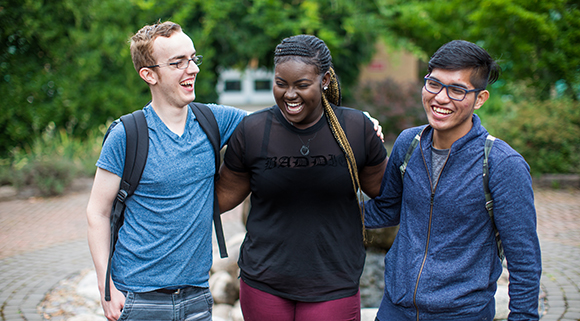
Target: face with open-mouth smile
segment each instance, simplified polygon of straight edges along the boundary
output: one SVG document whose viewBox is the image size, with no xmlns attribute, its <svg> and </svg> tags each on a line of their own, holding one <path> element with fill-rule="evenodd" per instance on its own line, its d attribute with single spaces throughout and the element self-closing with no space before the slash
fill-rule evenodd
<svg viewBox="0 0 580 321">
<path fill-rule="evenodd" d="M 487 99 L 489 93 L 485 90 L 467 93 L 464 99 L 460 101 L 450 99 L 447 92 L 447 88 L 443 88 L 438 94 L 434 94 L 428 91 L 423 86 L 422 93 L 422 101 L 430 125 L 435 131 L 433 141 L 436 148 L 449 148 L 451 143 L 467 134 L 472 126 L 472 116 L 475 110 L 480 108 Z M 473 71 L 472 69 L 450 70 L 436 68 L 430 73 L 429 78 L 436 80 L 444 85 L 451 85 L 460 87 L 466 90 L 475 89 L 470 80 Z"/>
<path fill-rule="evenodd" d="M 147 68 L 152 71 L 150 84 L 153 85 L 152 90 L 154 92 L 153 99 L 154 103 L 158 103 L 181 107 L 185 106 L 195 99 L 195 83 L 196 77 L 200 70 L 196 63 L 196 51 L 191 38 L 182 32 L 177 32 L 168 37 L 158 37 L 153 44 L 153 55 L 156 59 L 157 65 L 152 68 Z"/>
<path fill-rule="evenodd" d="M 274 97 L 277 104 L 285 118 L 297 128 L 307 128 L 315 124 L 323 116 L 322 95 L 322 87 L 327 86 L 330 81 L 330 77 L 328 73 L 324 75 L 319 75 L 316 66 L 305 63 L 297 59 L 291 59 L 276 65 L 275 71 L 275 78 L 273 90 Z"/>
</svg>

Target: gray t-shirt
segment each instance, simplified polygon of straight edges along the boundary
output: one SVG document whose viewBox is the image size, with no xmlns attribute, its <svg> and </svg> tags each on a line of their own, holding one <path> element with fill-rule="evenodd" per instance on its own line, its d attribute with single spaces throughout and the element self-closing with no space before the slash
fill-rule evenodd
<svg viewBox="0 0 580 321">
<path fill-rule="evenodd" d="M 432 146 L 432 178 L 433 176 L 432 183 L 432 189 L 435 190 L 436 185 L 441 172 L 446 161 L 447 157 L 449 154 L 449 149 L 436 149 L 436 148 Z"/>
</svg>

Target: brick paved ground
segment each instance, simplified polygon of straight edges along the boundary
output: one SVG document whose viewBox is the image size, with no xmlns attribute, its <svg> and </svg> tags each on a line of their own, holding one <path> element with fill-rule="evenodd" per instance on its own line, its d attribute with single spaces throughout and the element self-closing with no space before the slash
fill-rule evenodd
<svg viewBox="0 0 580 321">
<path fill-rule="evenodd" d="M 38 198 L 0 202 L 0 320 L 6 321 L 25 320 L 43 320 L 36 308 L 49 290 L 61 280 L 92 265 L 86 239 L 86 224 L 85 211 L 88 199 L 88 192 L 84 190 L 78 193 L 72 193 L 62 197 L 44 199 Z"/>
<path fill-rule="evenodd" d="M 543 272 L 541 281 L 543 290 L 547 293 L 547 314 L 541 319 L 546 321 L 565 320 L 580 320 L 580 191 L 576 190 L 570 191 L 562 191 L 542 190 L 536 192 L 536 207 L 538 214 L 538 228 L 542 249 Z"/>
<path fill-rule="evenodd" d="M 19 200 L 0 202 L 0 321 L 27 320 L 43 320 L 36 308 L 50 289 L 60 281 L 84 269 L 92 267 L 90 256 L 86 242 L 86 228 L 85 209 L 88 199 L 88 192 L 83 190 L 59 198 Z M 546 315 L 541 319 L 546 321 L 559 320 L 580 320 L 580 190 L 568 191 L 536 190 L 536 205 L 538 213 L 538 229 L 542 246 L 543 268 L 542 287 L 547 296 L 546 305 Z"/>
<path fill-rule="evenodd" d="M 20 200 L 0 202 L 0 259 L 24 252 L 41 249 L 51 245 L 82 239 L 86 239 L 87 227 L 85 212 L 88 199 L 88 193 L 79 193 L 57 198 L 42 199 L 38 198 L 32 198 L 28 200 Z"/>
</svg>

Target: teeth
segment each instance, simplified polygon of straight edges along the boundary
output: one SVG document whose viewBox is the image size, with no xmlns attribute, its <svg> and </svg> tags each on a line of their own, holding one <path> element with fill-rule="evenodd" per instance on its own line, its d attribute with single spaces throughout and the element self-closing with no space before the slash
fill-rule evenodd
<svg viewBox="0 0 580 321">
<path fill-rule="evenodd" d="M 288 103 L 287 101 L 286 106 L 287 104 L 287 110 L 289 113 L 296 114 L 300 113 L 304 107 L 304 104 L 302 103 Z"/>
<path fill-rule="evenodd" d="M 194 82 L 194 80 L 189 80 L 187 81 L 181 82 L 180 85 L 185 86 L 193 86 Z"/>
<path fill-rule="evenodd" d="M 433 107 L 433 110 L 438 113 L 445 114 L 450 114 L 453 112 L 450 110 L 446 109 L 437 107 Z"/>
</svg>

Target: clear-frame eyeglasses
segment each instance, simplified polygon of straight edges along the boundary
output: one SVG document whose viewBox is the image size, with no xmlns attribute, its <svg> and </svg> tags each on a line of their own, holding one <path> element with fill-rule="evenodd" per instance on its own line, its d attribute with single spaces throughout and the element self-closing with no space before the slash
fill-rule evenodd
<svg viewBox="0 0 580 321">
<path fill-rule="evenodd" d="M 474 89 L 466 89 L 458 86 L 452 85 L 446 85 L 435 79 L 428 77 L 424 77 L 424 88 L 430 93 L 435 94 L 439 94 L 445 87 L 447 95 L 451 100 L 460 101 L 464 100 L 467 94 L 471 92 L 478 92 L 483 90 L 486 88 Z"/>
<path fill-rule="evenodd" d="M 165 63 L 141 67 L 144 68 L 150 68 L 168 66 L 174 66 L 178 69 L 184 70 L 188 68 L 189 64 L 192 60 L 198 66 L 202 64 L 203 56 L 201 55 L 197 55 L 192 58 L 188 59 L 180 59 L 174 62 L 169 63 Z"/>
</svg>

